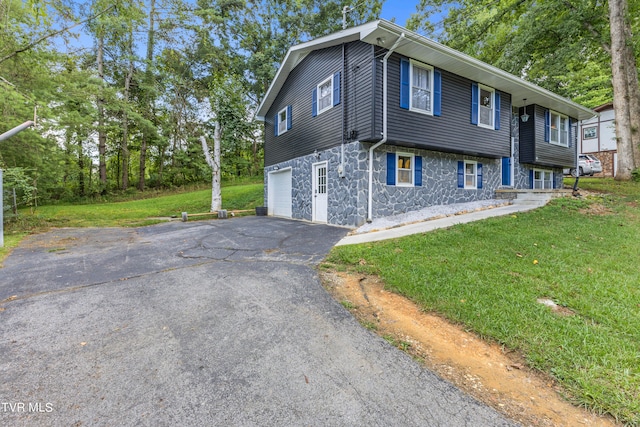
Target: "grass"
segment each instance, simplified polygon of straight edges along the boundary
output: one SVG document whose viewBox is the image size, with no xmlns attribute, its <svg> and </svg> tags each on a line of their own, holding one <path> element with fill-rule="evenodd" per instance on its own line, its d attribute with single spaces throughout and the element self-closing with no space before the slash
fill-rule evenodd
<svg viewBox="0 0 640 427">
<path fill-rule="evenodd" d="M 22 238 L 30 233 L 42 231 L 50 227 L 82 227 L 139 226 L 165 221 L 157 218 L 175 216 L 180 217 L 183 211 L 191 214 L 209 212 L 211 202 L 211 189 L 149 198 L 111 203 L 99 203 L 41 206 L 34 210 L 24 209 L 20 211 L 18 217 L 5 223 L 5 247 L 0 249 L 0 261 L 4 258 L 12 248 L 18 244 Z M 223 208 L 229 210 L 239 210 L 252 209 L 263 204 L 263 183 L 243 184 L 245 185 L 224 186 L 222 190 Z M 213 217 L 207 216 L 200 218 L 209 219 Z"/>
<path fill-rule="evenodd" d="M 388 288 L 412 299 L 425 309 L 439 313 L 488 339 L 520 352 L 532 367 L 553 376 L 563 387 L 569 400 L 600 413 L 608 413 L 630 425 L 640 425 L 640 277 L 638 270 L 640 247 L 640 184 L 600 179 L 580 179 L 580 188 L 607 192 L 579 199 L 558 199 L 543 208 L 531 212 L 461 225 L 438 231 L 389 241 L 334 248 L 326 261 L 339 267 L 380 276 Z M 548 298 L 564 308 L 563 313 L 557 313 L 536 301 L 540 298 Z"/>
</svg>

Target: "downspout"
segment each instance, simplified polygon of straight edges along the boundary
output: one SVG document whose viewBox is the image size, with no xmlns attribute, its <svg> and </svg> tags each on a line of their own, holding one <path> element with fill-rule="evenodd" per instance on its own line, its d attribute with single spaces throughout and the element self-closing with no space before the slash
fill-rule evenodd
<svg viewBox="0 0 640 427">
<path fill-rule="evenodd" d="M 383 126 L 382 139 L 371 147 L 369 150 L 369 170 L 368 193 L 368 213 L 367 222 L 372 222 L 373 181 L 373 154 L 375 149 L 387 142 L 388 138 L 387 123 L 388 125 L 388 97 L 387 93 L 388 89 L 388 74 L 387 70 L 388 64 L 388 59 L 404 37 L 406 36 L 402 33 L 391 48 L 388 51 L 383 58 Z"/>
<path fill-rule="evenodd" d="M 342 69 L 340 83 L 341 86 L 340 91 L 342 98 L 341 102 L 342 126 L 342 132 L 341 149 L 340 162 L 338 168 L 338 175 L 341 179 L 345 177 L 344 170 L 344 156 L 345 134 L 345 106 L 347 98 L 346 91 L 342 89 L 346 87 L 346 83 L 345 62 L 346 61 L 345 54 L 345 45 L 343 42 L 342 47 Z M 345 5 L 345 9 L 347 8 Z"/>
</svg>

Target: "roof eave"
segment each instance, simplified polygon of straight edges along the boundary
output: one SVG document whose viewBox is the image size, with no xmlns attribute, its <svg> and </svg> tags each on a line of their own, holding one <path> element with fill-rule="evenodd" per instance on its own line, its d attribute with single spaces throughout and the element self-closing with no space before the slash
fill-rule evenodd
<svg viewBox="0 0 640 427">
<path fill-rule="evenodd" d="M 256 118 L 261 121 L 265 121 L 265 116 L 270 107 L 289 74 L 307 55 L 313 51 L 322 49 L 358 40 L 375 30 L 379 21 L 375 21 L 370 23 L 347 29 L 325 36 L 294 46 L 289 49 L 259 107 L 258 108 Z"/>
<path fill-rule="evenodd" d="M 396 48 L 396 52 L 461 76 L 487 85 L 512 95 L 512 106 L 518 107 L 526 105 L 536 104 L 584 121 L 595 116 L 596 112 L 498 68 L 415 33 L 386 20 L 379 20 L 370 23 L 340 31 L 290 48 L 271 85 L 257 111 L 257 119 L 264 121 L 267 113 L 290 72 L 312 51 L 357 40 L 361 40 L 370 44 L 383 46 L 389 36 L 389 43 L 404 33 L 407 41 Z"/>
</svg>

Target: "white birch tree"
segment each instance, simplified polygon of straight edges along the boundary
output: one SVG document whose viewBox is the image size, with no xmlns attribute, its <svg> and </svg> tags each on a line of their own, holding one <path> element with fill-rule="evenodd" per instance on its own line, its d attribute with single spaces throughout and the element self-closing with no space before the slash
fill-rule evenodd
<svg viewBox="0 0 640 427">
<path fill-rule="evenodd" d="M 202 147 L 206 161 L 212 171 L 212 189 L 211 206 L 210 211 L 215 212 L 222 209 L 221 182 L 221 172 L 220 168 L 221 160 L 221 127 L 219 121 L 215 119 L 214 124 L 214 132 L 213 139 L 214 143 L 213 148 L 213 157 L 210 153 L 206 138 L 203 134 L 200 138 Z"/>
</svg>

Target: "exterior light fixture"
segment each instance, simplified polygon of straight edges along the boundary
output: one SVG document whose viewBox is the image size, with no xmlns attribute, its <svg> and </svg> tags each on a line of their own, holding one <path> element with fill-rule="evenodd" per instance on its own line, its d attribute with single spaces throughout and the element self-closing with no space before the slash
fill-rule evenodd
<svg viewBox="0 0 640 427">
<path fill-rule="evenodd" d="M 527 108 L 526 103 L 526 99 L 527 98 L 523 99 L 524 105 L 524 112 L 520 117 L 523 123 L 526 123 L 528 120 L 530 116 L 527 114 L 526 109 Z"/>
</svg>

